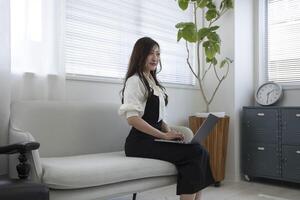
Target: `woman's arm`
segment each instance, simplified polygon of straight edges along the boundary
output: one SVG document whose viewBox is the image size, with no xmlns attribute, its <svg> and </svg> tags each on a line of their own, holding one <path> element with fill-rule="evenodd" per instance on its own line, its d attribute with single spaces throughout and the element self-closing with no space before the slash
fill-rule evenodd
<svg viewBox="0 0 300 200">
<path fill-rule="evenodd" d="M 163 120 L 162 123 L 162 131 L 165 132 L 170 132 L 171 130 L 167 124 L 167 122 L 166 124 Z"/>
<path fill-rule="evenodd" d="M 144 133 L 146 133 L 155 137 L 158 138 L 169 140 L 178 139 L 182 140 L 183 138 L 183 134 L 173 131 L 171 131 L 171 130 L 165 133 L 155 128 L 149 124 L 140 117 L 136 116 L 131 116 L 133 117 L 128 117 L 127 120 L 129 124 L 138 130 Z"/>
</svg>

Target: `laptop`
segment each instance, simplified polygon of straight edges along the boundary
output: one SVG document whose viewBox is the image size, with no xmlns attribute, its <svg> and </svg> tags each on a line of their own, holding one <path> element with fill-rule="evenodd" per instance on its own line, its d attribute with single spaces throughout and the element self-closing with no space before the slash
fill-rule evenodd
<svg viewBox="0 0 300 200">
<path fill-rule="evenodd" d="M 156 139 L 155 140 L 155 141 L 160 142 L 176 143 L 183 144 L 194 144 L 201 143 L 203 139 L 207 138 L 206 137 L 211 131 L 214 127 L 217 122 L 218 122 L 219 118 L 216 116 L 212 114 L 209 114 L 205 121 L 202 124 L 199 128 L 190 142 L 180 141 L 174 140 Z"/>
</svg>

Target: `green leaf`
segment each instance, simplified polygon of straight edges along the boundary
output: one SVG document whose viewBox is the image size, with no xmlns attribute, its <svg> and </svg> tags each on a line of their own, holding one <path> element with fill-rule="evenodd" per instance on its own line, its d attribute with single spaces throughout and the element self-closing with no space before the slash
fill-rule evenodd
<svg viewBox="0 0 300 200">
<path fill-rule="evenodd" d="M 207 56 L 206 59 L 206 63 L 210 63 L 214 65 L 217 65 L 218 62 L 216 58 L 214 57 L 211 59 L 210 60 Z"/>
<path fill-rule="evenodd" d="M 211 60 L 212 60 L 215 56 L 218 51 L 219 47 L 218 45 L 220 44 L 215 45 L 217 44 L 209 41 L 205 41 L 203 44 L 203 46 L 205 50 L 205 54 L 208 59 Z"/>
<path fill-rule="evenodd" d="M 209 21 L 213 19 L 217 16 L 217 12 L 216 9 L 211 9 L 207 11 L 205 17 L 207 21 Z"/>
<path fill-rule="evenodd" d="M 205 55 L 210 59 L 212 59 L 213 58 L 215 54 L 213 49 L 209 46 L 210 47 L 205 47 Z"/>
<path fill-rule="evenodd" d="M 179 23 L 178 23 L 174 26 L 177 28 L 183 28 L 185 26 L 185 22 L 181 22 Z"/>
<path fill-rule="evenodd" d="M 182 37 L 189 42 L 193 43 L 197 41 L 197 32 L 195 24 L 191 23 L 193 24 L 184 25 L 186 26 L 182 29 Z"/>
<path fill-rule="evenodd" d="M 210 41 L 219 43 L 221 41 L 219 35 L 215 32 L 210 32 L 207 36 L 207 37 Z"/>
<path fill-rule="evenodd" d="M 189 0 L 178 0 L 178 4 L 179 6 L 182 10 L 186 10 L 188 8 Z"/>
<path fill-rule="evenodd" d="M 177 42 L 181 40 L 180 39 L 182 38 L 182 30 L 178 30 L 177 37 Z"/>
<path fill-rule="evenodd" d="M 216 7 L 214 3 L 210 0 L 209 0 L 207 5 L 205 6 L 209 9 L 216 9 Z"/>
<path fill-rule="evenodd" d="M 233 0 L 224 0 L 224 4 L 227 9 L 232 9 L 233 7 Z"/>
<path fill-rule="evenodd" d="M 213 47 L 215 52 L 220 54 L 220 47 L 219 43 L 213 43 L 212 46 Z"/>
<path fill-rule="evenodd" d="M 206 6 L 208 2 L 208 0 L 198 0 L 197 2 L 197 6 L 201 8 L 207 7 Z"/>
<path fill-rule="evenodd" d="M 226 63 L 228 62 L 227 59 L 226 59 L 222 60 L 222 62 L 220 64 L 219 68 L 223 68 Z"/>
<path fill-rule="evenodd" d="M 211 58 L 210 60 L 207 56 L 206 59 L 206 63 L 210 63 L 211 62 Z"/>
<path fill-rule="evenodd" d="M 175 27 L 180 29 L 186 27 L 184 26 L 194 25 L 194 23 L 192 22 L 181 22 L 177 24 L 176 23 Z"/>
<path fill-rule="evenodd" d="M 214 49 L 211 45 L 209 45 L 205 47 L 205 54 L 207 58 L 211 60 L 215 55 L 216 53 Z"/>
<path fill-rule="evenodd" d="M 216 58 L 214 58 L 216 57 L 212 58 L 211 62 L 213 65 L 217 65 L 218 62 Z"/>
<path fill-rule="evenodd" d="M 211 30 L 209 31 L 214 31 L 218 29 L 220 27 L 218 26 L 213 26 L 209 28 Z"/>
<path fill-rule="evenodd" d="M 176 29 L 177 28 L 181 31 L 177 33 L 177 38 L 178 42 L 181 38 L 183 38 L 189 42 L 196 42 L 198 37 L 197 36 L 196 25 L 192 22 L 181 22 L 176 25 Z"/>
<path fill-rule="evenodd" d="M 198 40 L 201 40 L 205 37 L 210 33 L 210 30 L 208 28 L 204 27 L 205 28 L 201 28 L 198 32 Z"/>
<path fill-rule="evenodd" d="M 203 47 L 207 47 L 211 44 L 210 43 L 209 41 L 205 41 L 203 44 Z"/>
</svg>

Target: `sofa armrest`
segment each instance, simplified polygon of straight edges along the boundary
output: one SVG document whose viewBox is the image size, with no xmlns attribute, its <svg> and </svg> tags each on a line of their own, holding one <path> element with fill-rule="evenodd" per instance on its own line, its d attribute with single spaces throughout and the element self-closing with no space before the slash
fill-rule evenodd
<svg viewBox="0 0 300 200">
<path fill-rule="evenodd" d="M 38 142 L 23 142 L 21 143 L 16 143 L 3 146 L 0 147 L 0 154 L 11 154 L 20 153 L 22 154 L 30 152 L 30 151 L 38 149 L 40 145 Z"/>
<path fill-rule="evenodd" d="M 39 182 L 42 174 L 42 168 L 39 154 L 38 149 L 30 151 L 29 150 L 26 154 L 25 152 L 28 162 L 31 166 L 31 170 L 29 175 L 31 180 L 32 179 Z M 9 131 L 9 143 L 11 144 L 31 142 L 35 142 L 35 140 L 32 135 L 28 132 L 26 132 L 12 126 L 11 127 Z M 18 163 L 18 156 L 13 154 L 9 156 L 9 176 L 12 178 L 17 178 L 18 176 L 16 172 L 15 167 Z"/>
<path fill-rule="evenodd" d="M 191 141 L 193 137 L 194 134 L 193 133 L 189 128 L 182 126 L 170 126 L 171 129 L 175 130 L 184 134 L 184 141 L 187 142 Z"/>
<path fill-rule="evenodd" d="M 25 142 L 21 143 L 16 143 L 3 146 L 0 147 L 0 154 L 14 154 L 18 153 L 20 154 L 18 157 L 19 163 L 16 167 L 18 173 L 18 177 L 21 179 L 27 179 L 28 175 L 29 177 L 30 168 L 30 164 L 27 163 L 28 158 L 27 160 L 26 154 L 30 152 L 39 148 L 40 144 L 36 142 Z"/>
</svg>

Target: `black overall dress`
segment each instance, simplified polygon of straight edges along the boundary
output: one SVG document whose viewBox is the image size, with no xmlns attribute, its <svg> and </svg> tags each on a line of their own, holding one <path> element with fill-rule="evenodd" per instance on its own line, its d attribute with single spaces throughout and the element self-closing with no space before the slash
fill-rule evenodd
<svg viewBox="0 0 300 200">
<path fill-rule="evenodd" d="M 170 143 L 156 142 L 154 141 L 155 137 L 139 131 L 133 127 L 132 128 L 126 140 L 125 147 L 126 156 L 135 157 L 152 158 L 167 161 L 175 164 L 178 172 L 177 179 L 177 195 L 184 194 L 192 194 L 197 192 L 214 183 L 209 162 L 209 157 L 207 151 L 199 144 L 182 144 Z M 159 97 L 152 94 L 148 97 L 145 109 L 142 118 L 152 126 L 160 130 L 162 126 L 162 121 L 158 122 L 159 114 Z"/>
</svg>

